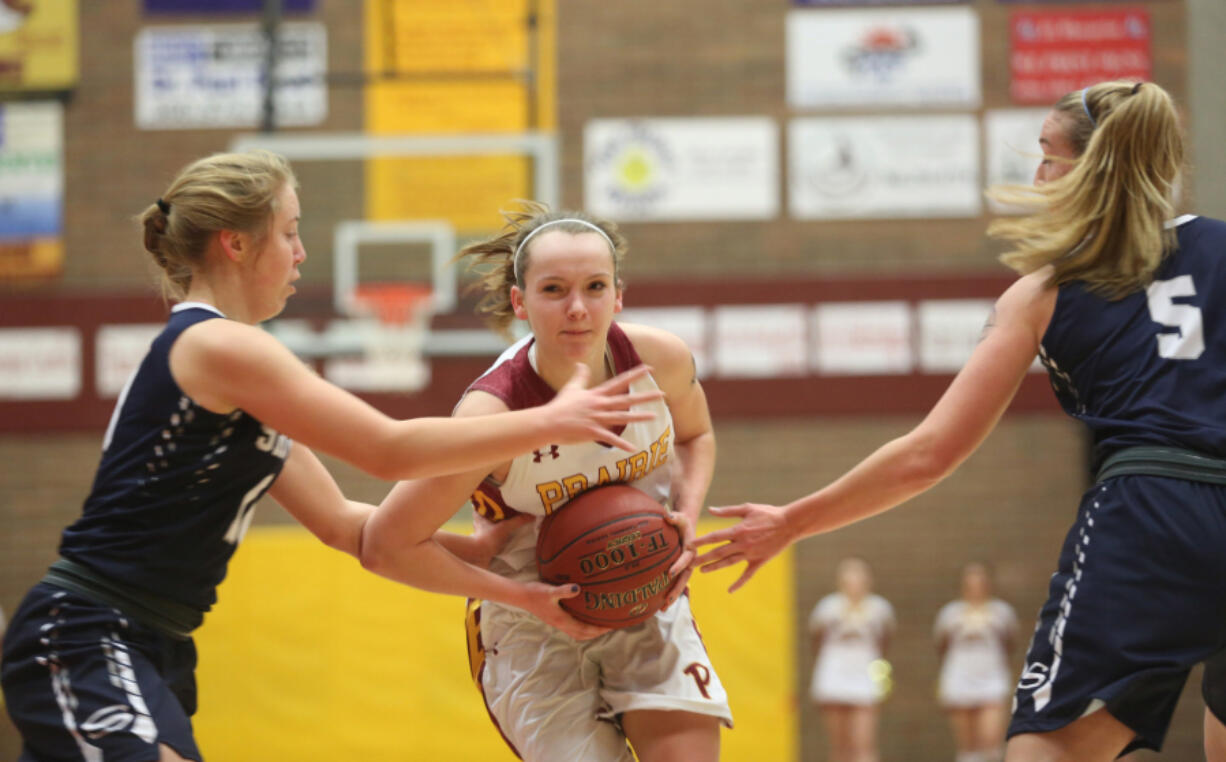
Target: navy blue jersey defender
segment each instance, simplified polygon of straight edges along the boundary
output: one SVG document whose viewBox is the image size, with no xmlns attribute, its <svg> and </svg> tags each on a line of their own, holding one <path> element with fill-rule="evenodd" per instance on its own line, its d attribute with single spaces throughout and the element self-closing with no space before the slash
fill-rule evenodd
<svg viewBox="0 0 1226 762">
<path fill-rule="evenodd" d="M 1062 285 L 1040 352 L 1063 409 L 1089 426 L 1093 437 L 1095 469 L 1112 453 L 1133 446 L 1176 447 L 1226 459 L 1226 330 L 1204 331 L 1204 326 L 1226 327 L 1226 223 L 1210 218 L 1187 216 L 1175 220 L 1178 248 L 1161 264 L 1149 288 L 1113 302 L 1090 292 L 1079 282 Z"/>
<path fill-rule="evenodd" d="M 60 554 L 106 578 L 203 612 L 216 601 L 215 589 L 225 575 L 226 565 L 250 522 L 254 505 L 280 473 L 291 441 L 240 410 L 224 416 L 202 408 L 184 394 L 170 374 L 169 352 L 176 339 L 187 327 L 222 315 L 207 305 L 187 303 L 177 305 L 118 402 L 105 438 L 101 462 L 82 516 L 63 532 Z"/>
<path fill-rule="evenodd" d="M 0 673 L 7 709 L 24 740 L 21 762 L 78 759 L 134 762 L 158 758 L 160 745 L 169 746 L 185 759 L 202 760 L 193 738 L 190 716 L 196 711 L 195 646 L 190 634 L 213 603 L 228 562 L 251 520 L 251 509 L 279 474 L 290 447 L 289 440 L 243 412 L 221 415 L 206 411 L 185 395 L 171 375 L 168 356 L 176 339 L 191 325 L 225 316 L 206 304 L 184 303 L 176 307 L 118 401 L 105 437 L 101 462 L 82 516 L 63 532 L 59 559 L 24 599 L 5 638 Z"/>
<path fill-rule="evenodd" d="M 1051 732 L 1101 707 L 1136 733 L 1127 749 L 1160 748 L 1190 669 L 1205 662 L 1205 706 L 1226 722 L 1226 554 L 1226 422 L 1226 222 L 1195 216 L 1176 220 L 1178 247 L 1161 265 L 1147 289 L 1113 302 L 1090 292 L 1080 282 L 1062 285 L 1040 351 L 1063 409 L 1090 426 L 1098 481 L 1085 492 L 1064 545 L 1018 682 L 1009 734 Z"/>
</svg>

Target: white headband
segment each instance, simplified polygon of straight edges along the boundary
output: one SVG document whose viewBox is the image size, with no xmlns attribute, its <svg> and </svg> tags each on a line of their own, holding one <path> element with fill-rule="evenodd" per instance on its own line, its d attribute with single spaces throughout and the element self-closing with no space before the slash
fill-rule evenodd
<svg viewBox="0 0 1226 762">
<path fill-rule="evenodd" d="M 598 226 L 588 221 L 574 218 L 563 218 L 544 223 L 533 230 L 524 238 L 516 249 L 513 258 L 513 268 L 515 279 L 517 283 L 521 281 L 520 266 L 520 255 L 526 247 L 528 243 L 536 234 L 553 225 L 564 223 L 576 223 L 589 228 L 605 239 L 614 255 L 616 254 L 616 247 L 609 236 Z"/>
</svg>

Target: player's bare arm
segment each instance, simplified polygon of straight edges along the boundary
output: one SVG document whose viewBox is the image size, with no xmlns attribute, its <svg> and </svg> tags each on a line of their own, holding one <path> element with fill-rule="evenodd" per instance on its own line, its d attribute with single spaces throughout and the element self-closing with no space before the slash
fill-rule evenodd
<svg viewBox="0 0 1226 762">
<path fill-rule="evenodd" d="M 360 545 L 364 524 L 376 507 L 369 504 L 346 499 L 331 475 L 311 450 L 302 444 L 294 444 L 279 476 L 267 492 L 300 523 L 327 545 L 360 558 Z"/>
<path fill-rule="evenodd" d="M 492 420 L 478 422 L 462 419 L 434 418 L 394 421 L 354 396 L 321 379 L 275 339 L 258 328 L 227 320 L 212 320 L 187 328 L 171 351 L 172 374 L 187 394 L 211 411 L 224 414 L 240 408 L 287 436 L 347 461 L 380 478 L 393 479 L 466 471 L 476 464 L 492 464 L 551 442 L 579 442 L 602 439 L 625 449 L 631 447 L 608 428 L 651 417 L 649 413 L 630 409 L 633 405 L 658 397 L 655 393 L 626 393 L 629 384 L 648 370 L 635 369 L 590 389 L 586 387 L 586 370 L 579 370 L 548 405 L 509 413 Z"/>
<path fill-rule="evenodd" d="M 367 522 L 363 535 L 361 561 L 364 568 L 395 581 L 432 592 L 496 601 L 527 610 L 578 639 L 591 639 L 608 630 L 576 621 L 557 605 L 558 600 L 578 594 L 578 587 L 516 582 L 469 563 L 451 553 L 436 540 L 436 532 L 465 502 L 490 471 L 486 465 L 460 474 L 398 482 Z M 483 392 L 470 392 L 456 409 L 456 415 L 467 420 L 485 419 L 506 409 L 503 402 Z"/>
<path fill-rule="evenodd" d="M 1055 304 L 1056 290 L 1047 287 L 1047 272 L 1041 271 L 1020 278 L 996 301 L 996 321 L 934 408 L 914 430 L 882 447 L 829 486 L 782 507 L 754 504 L 710 509 L 716 515 L 742 518 L 740 524 L 699 537 L 699 545 L 725 543 L 698 557 L 704 572 L 746 561 L 746 569 L 731 589 L 739 588 L 764 563 L 800 537 L 830 531 L 892 508 L 938 483 L 970 455 L 988 435 L 1008 407 L 1038 351 L 1039 342 Z"/>
</svg>

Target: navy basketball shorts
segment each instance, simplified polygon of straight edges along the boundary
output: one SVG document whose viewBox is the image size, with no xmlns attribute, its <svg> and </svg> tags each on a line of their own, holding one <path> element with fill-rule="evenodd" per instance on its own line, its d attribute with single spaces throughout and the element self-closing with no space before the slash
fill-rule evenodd
<svg viewBox="0 0 1226 762">
<path fill-rule="evenodd" d="M 0 677 L 7 709 L 25 742 L 20 762 L 103 760 L 110 762 L 156 762 L 161 743 L 188 759 L 203 759 L 193 739 L 190 718 L 196 707 L 194 671 L 196 655 L 193 641 L 175 639 L 140 624 L 111 607 L 42 582 L 30 591 L 14 616 L 5 635 Z"/>
<path fill-rule="evenodd" d="M 1127 475 L 1106 480 L 1087 490 L 1063 547 L 1046 602 L 1042 608 L 1014 699 L 1014 715 L 1007 735 L 1053 731 L 1101 708 L 1137 733 L 1129 748 L 1160 749 L 1176 704 L 1192 666 L 1208 661 L 1203 692 L 1215 716 L 1226 719 L 1226 552 L 1226 487 L 1155 476 Z"/>
</svg>

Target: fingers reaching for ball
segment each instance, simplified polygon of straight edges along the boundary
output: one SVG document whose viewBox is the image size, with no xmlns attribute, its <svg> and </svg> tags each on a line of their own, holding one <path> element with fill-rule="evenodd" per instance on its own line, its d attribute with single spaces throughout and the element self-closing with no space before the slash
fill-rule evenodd
<svg viewBox="0 0 1226 762">
<path fill-rule="evenodd" d="M 583 622 L 575 618 L 561 607 L 561 601 L 578 596 L 581 588 L 576 584 L 554 586 L 541 583 L 549 602 L 541 611 L 533 612 L 548 624 L 564 632 L 576 640 L 589 640 L 600 636 L 610 631 L 610 628 Z"/>
</svg>

